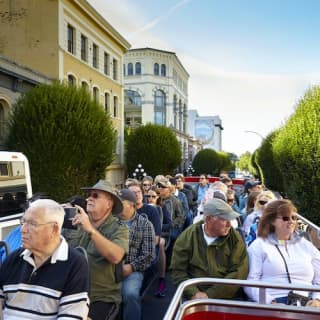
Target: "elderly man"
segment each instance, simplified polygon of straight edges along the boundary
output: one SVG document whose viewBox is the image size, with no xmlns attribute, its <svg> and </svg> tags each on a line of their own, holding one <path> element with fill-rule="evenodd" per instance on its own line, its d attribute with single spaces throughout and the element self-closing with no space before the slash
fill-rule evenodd
<svg viewBox="0 0 320 320">
<path fill-rule="evenodd" d="M 128 228 L 115 216 L 122 212 L 123 206 L 120 198 L 114 192 L 110 183 L 104 180 L 101 180 L 92 187 L 81 188 L 88 192 L 87 203 L 87 214 L 81 207 L 77 206 L 79 213 L 73 218 L 73 224 L 80 227 L 79 232 L 80 234 L 79 245 L 86 249 L 88 256 L 91 288 L 90 289 L 90 302 L 89 316 L 92 320 L 113 319 L 112 316 L 118 313 L 119 306 L 121 301 L 121 290 L 120 283 L 117 283 L 115 275 L 115 265 L 121 262 L 128 250 Z"/>
<path fill-rule="evenodd" d="M 52 200 L 46 199 L 33 201 L 21 220 L 22 248 L 17 249 L 10 254 L 2 266 L 0 274 L 0 288 L 1 310 L 4 319 L 58 319 L 87 319 L 88 309 L 89 274 L 87 261 L 79 251 L 70 248 L 65 240 L 61 235 L 61 230 L 64 218 L 64 211 L 61 205 Z"/>
<path fill-rule="evenodd" d="M 147 218 L 137 213 L 135 208 L 136 200 L 136 194 L 127 189 L 122 189 L 119 193 L 123 206 L 123 210 L 120 214 L 120 219 L 129 229 L 129 252 L 125 259 L 123 270 L 124 279 L 122 285 L 123 311 L 123 319 L 141 320 L 141 309 L 140 292 L 144 276 L 144 272 L 152 263 L 155 258 L 155 235 L 153 225 Z"/>
<path fill-rule="evenodd" d="M 173 282 L 178 285 L 185 280 L 198 277 L 211 277 L 233 279 L 246 279 L 248 272 L 248 258 L 245 244 L 240 234 L 231 227 L 231 221 L 239 216 L 227 203 L 222 200 L 214 198 L 207 201 L 204 206 L 204 221 L 201 221 L 191 226 L 182 233 L 176 241 L 174 246 L 171 265 Z M 189 287 L 185 292 L 187 299 L 212 298 L 217 298 L 230 299 L 239 297 L 241 293 L 240 287 L 235 286 L 208 286 L 203 285 Z"/>
</svg>

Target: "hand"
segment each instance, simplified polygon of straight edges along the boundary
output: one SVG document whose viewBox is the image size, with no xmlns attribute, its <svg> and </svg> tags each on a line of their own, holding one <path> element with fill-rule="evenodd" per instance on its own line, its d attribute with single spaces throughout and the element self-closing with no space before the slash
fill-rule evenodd
<svg viewBox="0 0 320 320">
<path fill-rule="evenodd" d="M 318 307 L 319 309 L 320 305 L 320 301 L 319 299 L 315 299 L 313 300 L 309 300 L 306 305 L 308 307 Z"/>
<path fill-rule="evenodd" d="M 89 217 L 82 207 L 75 205 L 75 206 L 77 209 L 77 213 L 72 220 L 72 225 L 76 225 L 79 226 L 86 232 L 92 231 L 94 228 L 91 223 L 89 219 Z"/>
<path fill-rule="evenodd" d="M 123 275 L 125 278 L 129 276 L 133 271 L 133 269 L 131 265 L 132 264 L 124 264 L 123 267 Z"/>
<path fill-rule="evenodd" d="M 206 293 L 204 292 L 198 291 L 196 294 L 191 297 L 192 300 L 197 299 L 207 299 L 208 297 Z"/>
</svg>

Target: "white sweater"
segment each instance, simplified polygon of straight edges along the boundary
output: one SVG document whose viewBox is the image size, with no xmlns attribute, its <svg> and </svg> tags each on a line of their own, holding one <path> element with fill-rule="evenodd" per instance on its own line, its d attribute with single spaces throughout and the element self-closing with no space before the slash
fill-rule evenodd
<svg viewBox="0 0 320 320">
<path fill-rule="evenodd" d="M 249 272 L 247 280 L 264 281 L 274 283 L 289 283 L 284 262 L 280 254 L 275 246 L 277 244 L 286 261 L 288 268 L 292 284 L 311 285 L 320 285 L 320 252 L 311 242 L 294 233 L 286 244 L 279 244 L 274 235 L 270 235 L 266 240 L 259 237 L 252 243 L 248 249 L 249 259 Z M 278 297 L 287 296 L 289 290 L 281 289 L 266 289 L 266 303 L 271 303 L 271 301 Z M 245 287 L 244 289 L 249 298 L 256 302 L 259 299 L 258 288 L 251 287 Z M 312 299 L 320 298 L 320 293 L 313 292 Z"/>
</svg>

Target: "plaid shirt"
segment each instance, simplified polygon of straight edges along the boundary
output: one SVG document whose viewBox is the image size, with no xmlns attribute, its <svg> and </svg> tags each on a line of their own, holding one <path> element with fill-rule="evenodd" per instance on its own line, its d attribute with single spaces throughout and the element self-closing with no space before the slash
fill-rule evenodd
<svg viewBox="0 0 320 320">
<path fill-rule="evenodd" d="M 153 226 L 151 222 L 145 217 L 139 214 L 135 213 L 132 223 L 129 230 L 129 252 L 126 257 L 125 263 L 130 263 L 135 271 L 143 272 L 149 267 L 155 258 L 155 234 Z"/>
</svg>

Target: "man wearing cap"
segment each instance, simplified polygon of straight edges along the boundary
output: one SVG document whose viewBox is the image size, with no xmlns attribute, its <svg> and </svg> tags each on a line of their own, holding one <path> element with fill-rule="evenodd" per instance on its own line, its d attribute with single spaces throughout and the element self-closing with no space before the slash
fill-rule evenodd
<svg viewBox="0 0 320 320">
<path fill-rule="evenodd" d="M 239 200 L 239 208 L 241 211 L 245 209 L 247 204 L 249 194 L 252 192 L 261 192 L 263 189 L 262 183 L 259 181 L 253 181 L 249 180 L 245 183 L 244 187 L 244 191 L 243 194 L 240 195 Z"/>
<path fill-rule="evenodd" d="M 121 284 L 116 282 L 115 273 L 115 265 L 121 262 L 124 256 L 128 251 L 128 228 L 115 216 L 121 213 L 123 209 L 122 201 L 114 192 L 110 183 L 104 180 L 100 180 L 92 187 L 81 188 L 88 192 L 87 203 L 87 213 L 78 205 L 78 212 L 73 220 L 73 224 L 79 226 L 79 241 L 78 245 L 82 246 L 87 252 L 90 272 L 90 301 L 89 316 L 91 320 L 110 319 L 113 315 L 117 314 L 121 300 Z"/>
<path fill-rule="evenodd" d="M 248 272 L 248 258 L 245 244 L 241 236 L 235 229 L 231 227 L 231 220 L 236 219 L 239 215 L 227 203 L 220 199 L 213 198 L 208 200 L 204 206 L 204 221 L 200 221 L 186 229 L 178 238 L 174 246 L 171 265 L 173 283 L 177 285 L 186 280 L 191 278 L 202 277 L 211 277 L 229 279 L 246 279 Z M 241 291 L 239 286 L 230 286 L 218 285 L 210 286 L 206 285 L 196 286 L 187 287 L 185 294 L 188 299 L 210 298 L 227 299 L 237 298 L 241 296 Z"/>
<path fill-rule="evenodd" d="M 129 229 L 129 251 L 125 259 L 123 267 L 123 273 L 124 279 L 122 283 L 123 318 L 124 319 L 141 319 L 141 309 L 140 292 L 144 276 L 144 272 L 152 263 L 155 258 L 155 235 L 153 225 L 147 218 L 137 213 L 135 208 L 136 200 L 136 194 L 127 189 L 122 189 L 119 193 L 123 206 L 123 210 L 119 215 L 120 219 Z"/>
</svg>

